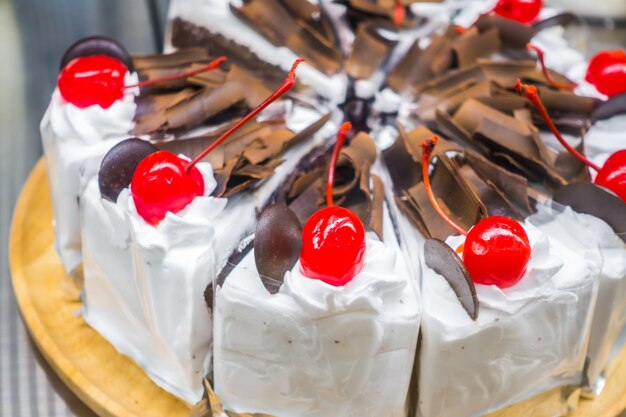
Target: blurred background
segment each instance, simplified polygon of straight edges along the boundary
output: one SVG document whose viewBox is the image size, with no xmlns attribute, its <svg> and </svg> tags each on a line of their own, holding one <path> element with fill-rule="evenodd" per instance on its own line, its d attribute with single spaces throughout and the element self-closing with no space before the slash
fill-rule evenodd
<svg viewBox="0 0 626 417">
<path fill-rule="evenodd" d="M 145 54 L 160 51 L 169 0 L 0 0 L 0 417 L 23 417 L 90 416 L 94 415 L 71 394 L 45 363 L 30 341 L 19 317 L 11 287 L 8 260 L 8 238 L 13 207 L 23 183 L 42 152 L 39 133 L 39 122 L 44 113 L 55 84 L 60 58 L 67 47 L 76 40 L 87 35 L 100 34 L 112 36 L 121 41 L 133 54 Z M 600 50 L 626 47 L 626 0 L 556 0 L 556 5 L 565 8 L 579 8 L 588 16 L 587 23 L 589 28 L 586 53 L 590 55 Z M 612 4 L 622 11 L 620 19 L 613 19 L 602 15 L 602 8 Z"/>
</svg>

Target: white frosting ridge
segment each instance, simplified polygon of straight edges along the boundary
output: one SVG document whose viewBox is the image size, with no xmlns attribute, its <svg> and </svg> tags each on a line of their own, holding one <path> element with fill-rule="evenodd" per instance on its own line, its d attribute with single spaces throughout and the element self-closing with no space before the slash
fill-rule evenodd
<svg viewBox="0 0 626 417">
<path fill-rule="evenodd" d="M 86 180 L 97 173 L 102 159 L 108 150 L 118 142 L 127 137 L 133 126 L 136 107 L 133 90 L 106 110 L 97 105 L 81 109 L 63 100 L 57 88 L 52 96 L 51 102 L 42 120 L 40 128 L 54 210 L 55 242 L 57 251 L 67 272 L 71 274 L 82 261 L 78 199 Z M 127 73 L 124 83 L 135 83 L 138 78 L 136 73 Z"/>
<path fill-rule="evenodd" d="M 233 270 L 222 287 L 217 289 L 215 303 L 215 388 L 227 409 L 239 412 L 262 412 L 285 417 L 404 416 L 405 401 L 414 358 L 421 307 L 418 291 L 395 241 L 389 216 L 385 212 L 385 228 L 390 230 L 383 243 L 368 233 L 364 269 L 345 287 L 336 287 L 303 276 L 297 263 L 286 275 L 280 291 L 273 295 L 267 292 L 256 271 L 253 252 L 249 253 Z"/>
<path fill-rule="evenodd" d="M 510 288 L 502 290 L 494 286 L 475 285 L 480 305 L 478 318 L 475 322 L 470 319 L 446 280 L 429 268 L 423 266 L 422 290 L 424 298 L 419 384 L 419 406 L 423 417 L 438 417 L 442 416 L 469 417 L 484 415 L 556 386 L 579 383 L 586 352 L 599 265 L 561 243 L 567 238 L 533 225 L 532 219 L 524 224 L 532 246 L 532 258 L 526 274 L 519 283 Z"/>
<path fill-rule="evenodd" d="M 208 196 L 216 186 L 211 167 L 208 163 L 197 164 L 205 180 L 205 196 L 196 197 L 189 206 L 177 214 L 170 213 L 155 227 L 146 223 L 137 213 L 128 189 L 122 191 L 115 204 L 100 197 L 96 176 L 92 178 L 81 199 L 81 215 L 84 243 L 85 319 L 121 352 L 135 360 L 158 385 L 193 405 L 201 399 L 203 391 L 202 379 L 209 371 L 211 361 L 212 319 L 204 299 L 204 291 L 242 239 L 253 231 L 256 221 L 256 211 L 265 205 L 275 190 L 303 156 L 329 136 L 334 127 L 329 123 L 311 139 L 289 150 L 285 155 L 283 164 L 276 168 L 274 175 L 257 188 L 245 191 L 227 199 Z M 296 106 L 288 116 L 287 125 L 292 128 L 317 119 L 319 114 Z"/>
</svg>

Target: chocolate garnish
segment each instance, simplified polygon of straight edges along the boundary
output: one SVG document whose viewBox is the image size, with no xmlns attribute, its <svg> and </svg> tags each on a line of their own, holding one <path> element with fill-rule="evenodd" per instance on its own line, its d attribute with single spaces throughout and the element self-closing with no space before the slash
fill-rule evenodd
<svg viewBox="0 0 626 417">
<path fill-rule="evenodd" d="M 340 70 L 342 63 L 342 55 L 332 42 L 324 37 L 321 33 L 317 32 L 303 21 L 298 19 L 290 13 L 288 9 L 278 0 L 248 0 L 240 3 L 230 2 L 230 8 L 234 15 L 248 23 L 254 29 L 266 38 L 274 45 L 278 47 L 287 47 L 300 56 L 306 59 L 317 68 L 328 75 L 334 74 Z"/>
<path fill-rule="evenodd" d="M 610 98 L 606 101 L 600 103 L 595 109 L 591 115 L 591 122 L 594 123 L 599 122 L 597 121 L 608 119 L 614 116 L 622 114 L 626 114 L 626 92 L 621 94 L 617 95 Z"/>
<path fill-rule="evenodd" d="M 351 53 L 345 63 L 345 69 L 348 75 L 356 79 L 368 79 L 373 75 L 375 71 L 382 67 L 383 63 L 388 56 L 390 51 L 397 42 L 388 39 L 381 35 L 378 30 L 379 26 L 372 22 L 367 22 L 360 25 L 357 30 Z"/>
<path fill-rule="evenodd" d="M 383 221 L 384 199 L 384 186 L 381 178 L 377 175 L 372 175 L 371 178 L 373 186 L 371 192 L 371 213 L 369 223 L 366 227 L 375 233 L 382 242 L 383 238 Z"/>
<path fill-rule="evenodd" d="M 576 15 L 570 12 L 563 12 L 556 15 L 540 20 L 536 22 L 532 25 L 535 30 L 539 31 L 555 26 L 561 26 L 565 27 L 581 19 Z"/>
<path fill-rule="evenodd" d="M 616 234 L 626 243 L 626 203 L 617 196 L 608 190 L 594 184 L 589 183 L 587 184 L 571 184 L 561 188 L 554 193 L 553 200 L 560 204 L 572 207 L 573 210 L 580 213 L 592 215 L 603 220 L 612 227 Z"/>
<path fill-rule="evenodd" d="M 120 193 L 124 188 L 128 188 L 130 184 L 137 165 L 147 156 L 159 150 L 158 148 L 149 142 L 136 138 L 129 138 L 117 144 L 110 149 L 104 157 L 101 163 L 98 176 L 98 182 L 101 196 L 115 203 Z"/>
<path fill-rule="evenodd" d="M 455 251 L 443 241 L 436 239 L 429 239 L 425 241 L 424 250 L 424 257 L 426 265 L 445 278 L 456 295 L 459 301 L 471 319 L 475 321 L 477 319 L 479 308 L 479 303 L 475 287 L 463 262 Z"/>
<path fill-rule="evenodd" d="M 481 57 L 485 57 L 497 52 L 501 47 L 500 35 L 498 29 L 495 27 L 481 33 L 475 28 L 471 28 L 464 33 L 453 42 L 453 50 L 455 54 L 457 66 L 460 68 L 466 67 L 475 63 L 477 58 Z"/>
<path fill-rule="evenodd" d="M 134 70 L 132 59 L 125 47 L 117 41 L 109 37 L 103 36 L 90 36 L 85 38 L 78 40 L 67 49 L 60 62 L 60 69 L 62 69 L 72 60 L 81 57 L 95 55 L 104 55 L 112 57 L 123 63 L 130 72 Z"/>
<path fill-rule="evenodd" d="M 499 32 L 501 40 L 504 46 L 513 48 L 524 49 L 538 31 L 531 26 L 525 25 L 513 20 L 504 18 L 493 14 L 484 14 L 477 20 L 475 24 L 481 32 L 485 32 L 490 29 L 497 28 Z"/>
<path fill-rule="evenodd" d="M 283 204 L 272 204 L 264 209 L 260 216 L 256 227 L 254 245 L 254 253 L 257 270 L 260 275 L 282 282 L 286 272 L 291 270 L 299 258 L 302 241 L 302 225 L 295 214 Z M 274 295 L 279 289 L 274 287 L 266 288 Z"/>
<path fill-rule="evenodd" d="M 195 63 L 211 61 L 211 56 L 206 48 L 198 47 L 189 47 L 187 48 L 182 48 L 168 54 L 158 54 L 138 56 L 133 56 L 133 64 L 138 71 L 155 68 L 172 68 L 183 67 Z"/>
</svg>

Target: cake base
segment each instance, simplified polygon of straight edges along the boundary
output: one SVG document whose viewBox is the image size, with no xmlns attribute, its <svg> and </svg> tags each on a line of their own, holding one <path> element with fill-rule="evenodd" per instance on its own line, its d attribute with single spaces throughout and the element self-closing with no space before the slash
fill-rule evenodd
<svg viewBox="0 0 626 417">
<path fill-rule="evenodd" d="M 135 362 L 116 351 L 114 347 L 94 330 L 77 314 L 81 308 L 81 303 L 67 298 L 62 290 L 62 285 L 67 279 L 53 246 L 52 207 L 44 162 L 42 158 L 34 168 L 21 193 L 15 209 L 10 238 L 10 264 L 13 286 L 23 320 L 37 346 L 57 374 L 80 399 L 97 414 L 104 417 L 159 416 L 178 417 L 189 416 L 191 408 L 183 402 L 155 385 Z M 578 410 L 570 417 L 616 417 L 626 410 L 626 347 L 608 368 L 607 386 L 596 400 L 581 400 Z M 539 404 L 544 404 L 546 396 L 561 394 L 559 389 L 530 399 L 493 414 L 489 417 L 512 417 L 531 416 Z"/>
</svg>

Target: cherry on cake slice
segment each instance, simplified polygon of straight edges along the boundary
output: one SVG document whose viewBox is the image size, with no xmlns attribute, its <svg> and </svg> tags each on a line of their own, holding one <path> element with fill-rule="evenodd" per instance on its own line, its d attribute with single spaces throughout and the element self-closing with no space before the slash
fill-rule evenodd
<svg viewBox="0 0 626 417">
<path fill-rule="evenodd" d="M 212 361 L 212 313 L 205 308 L 204 292 L 243 238 L 254 230 L 257 211 L 266 205 L 277 187 L 311 149 L 320 145 L 327 136 L 324 132 L 331 124 L 327 116 L 300 104 L 290 96 L 271 104 L 294 86 L 295 66 L 280 87 L 243 119 L 227 118 L 223 127 L 205 131 L 203 135 L 150 142 L 132 138 L 120 142 L 104 156 L 98 175 L 91 178 L 81 198 L 81 216 L 85 280 L 84 319 L 115 346 L 117 350 L 135 360 L 157 384 L 190 404 L 198 403 L 203 393 L 203 380 L 210 372 Z M 261 78 L 247 91 L 251 95 L 266 88 Z M 236 84 L 221 87 L 231 92 Z"/>
<path fill-rule="evenodd" d="M 346 147 L 340 148 L 349 126 L 344 124 L 333 153 L 324 152 L 306 160 L 280 190 L 274 203 L 262 212 L 254 235 L 248 246 L 238 254 L 207 297 L 213 308 L 215 328 L 214 387 L 226 409 L 236 412 L 260 412 L 283 417 L 342 416 L 366 415 L 387 416 L 404 416 L 418 334 L 421 306 L 416 276 L 409 272 L 394 231 L 380 178 L 370 171 L 378 155 L 373 139 L 364 132 L 357 133 Z"/>
</svg>

